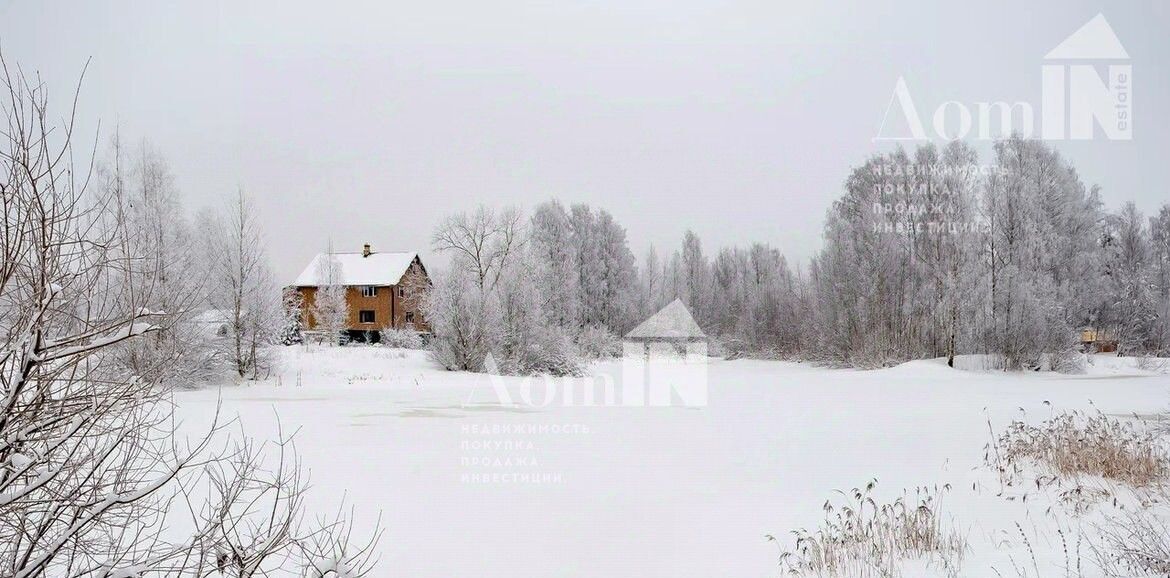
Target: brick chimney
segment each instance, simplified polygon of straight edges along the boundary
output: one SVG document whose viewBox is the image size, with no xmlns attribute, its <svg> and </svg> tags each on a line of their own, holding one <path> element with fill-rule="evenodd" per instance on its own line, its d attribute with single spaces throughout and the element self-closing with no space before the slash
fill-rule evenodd
<svg viewBox="0 0 1170 578">
<path fill-rule="evenodd" d="M 363 245 L 363 249 L 362 253 L 363 257 L 367 257 L 372 254 L 371 248 L 371 244 L 367 243 Z"/>
</svg>

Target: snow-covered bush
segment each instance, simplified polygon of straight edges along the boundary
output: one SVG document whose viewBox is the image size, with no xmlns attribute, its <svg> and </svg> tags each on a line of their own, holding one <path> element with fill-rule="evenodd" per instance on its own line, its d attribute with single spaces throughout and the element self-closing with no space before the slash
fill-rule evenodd
<svg viewBox="0 0 1170 578">
<path fill-rule="evenodd" d="M 499 335 L 499 327 L 491 321 L 495 316 L 493 303 L 477 285 L 473 277 L 464 271 L 456 269 L 437 279 L 423 304 L 423 310 L 435 336 L 431 341 L 430 356 L 434 361 L 448 370 L 483 371 L 485 359 Z"/>
<path fill-rule="evenodd" d="M 273 575 L 278 570 L 300 567 L 306 569 L 304 576 L 318 578 L 355 578 L 369 575 L 378 561 L 374 551 L 382 533 L 377 527 L 367 542 L 359 545 L 350 538 L 353 528 L 340 507 L 332 519 L 327 516 L 305 519 L 304 500 L 309 488 L 308 479 L 294 453 L 291 439 L 281 438 L 270 444 L 243 443 L 232 450 L 229 458 L 214 461 L 207 466 L 210 485 L 209 510 L 225 521 L 212 529 L 205 537 L 217 570 L 212 575 L 248 577 Z"/>
<path fill-rule="evenodd" d="M 1070 374 L 1084 374 L 1088 366 L 1087 356 L 1082 353 L 1069 349 L 1068 350 L 1054 352 L 1045 356 L 1049 363 L 1051 370 L 1059 373 Z"/>
<path fill-rule="evenodd" d="M 1123 510 L 1119 513 L 1113 514 L 1100 526 L 1098 542 L 1093 548 L 1097 562 L 1107 576 L 1170 576 L 1170 526 L 1167 522 L 1170 516 L 1166 506 L 1170 497 L 1164 488 L 1158 488 L 1155 499 L 1149 500 L 1148 505 Z"/>
<path fill-rule="evenodd" d="M 1138 357 L 1135 363 L 1136 367 L 1141 370 L 1158 373 L 1166 373 L 1169 365 L 1170 367 L 1170 359 L 1156 357 L 1148 355 Z"/>
<path fill-rule="evenodd" d="M 519 339 L 512 340 L 506 339 L 502 345 L 503 354 L 500 358 L 499 369 L 502 374 L 521 375 L 546 374 L 559 376 L 568 375 L 579 375 L 581 371 L 573 341 L 566 332 L 558 328 L 536 327 Z"/>
<path fill-rule="evenodd" d="M 750 345 L 743 340 L 731 337 L 732 338 L 712 338 L 708 340 L 708 356 L 717 357 L 731 360 L 746 357 L 752 357 L 762 359 L 771 359 L 776 358 L 778 354 L 774 350 L 766 349 L 753 349 Z"/>
<path fill-rule="evenodd" d="M 406 349 L 422 349 L 425 345 L 421 334 L 412 327 L 403 328 L 401 329 L 388 327 L 381 330 L 380 335 L 380 342 L 383 346 L 388 347 Z"/>
<path fill-rule="evenodd" d="M 601 325 L 592 325 L 583 329 L 577 338 L 577 346 L 582 357 L 589 359 L 597 359 L 618 357 L 622 355 L 622 343 L 619 337 Z"/>
<path fill-rule="evenodd" d="M 538 276 L 533 273 L 540 268 L 532 252 L 523 247 L 516 254 L 497 285 L 493 296 L 497 303 L 502 334 L 494 349 L 501 372 L 508 374 L 525 375 L 535 374 L 574 375 L 579 373 L 576 350 L 569 329 L 549 323 L 544 311 L 544 302 Z"/>
</svg>

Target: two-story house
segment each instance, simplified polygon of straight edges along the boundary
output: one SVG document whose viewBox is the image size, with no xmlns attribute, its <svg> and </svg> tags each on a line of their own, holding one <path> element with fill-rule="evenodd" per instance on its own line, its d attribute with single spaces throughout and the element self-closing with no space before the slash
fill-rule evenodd
<svg viewBox="0 0 1170 578">
<path fill-rule="evenodd" d="M 351 338 L 362 339 L 384 328 L 413 328 L 421 332 L 429 332 L 430 328 L 420 309 L 423 297 L 431 282 L 418 254 L 413 252 L 374 252 L 367 243 L 360 253 L 318 253 L 297 278 L 293 286 L 302 296 L 303 317 L 306 329 L 315 330 L 317 324 L 312 314 L 316 293 L 324 283 L 319 277 L 324 269 L 321 265 L 322 260 L 333 259 L 332 265 L 340 274 L 336 284 L 344 286 L 349 310 L 347 332 Z"/>
</svg>

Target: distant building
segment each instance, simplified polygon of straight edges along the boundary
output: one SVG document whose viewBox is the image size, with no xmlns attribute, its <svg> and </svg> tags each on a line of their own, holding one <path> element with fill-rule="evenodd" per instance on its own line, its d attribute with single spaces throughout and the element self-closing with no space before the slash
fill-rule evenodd
<svg viewBox="0 0 1170 578">
<path fill-rule="evenodd" d="M 622 404 L 629 406 L 667 406 L 679 404 L 691 407 L 701 407 L 707 405 L 708 391 L 708 375 L 707 338 L 682 301 L 676 299 L 624 336 L 621 382 Z"/>
<path fill-rule="evenodd" d="M 1089 352 L 1116 352 L 1118 347 L 1119 343 L 1109 332 L 1090 327 L 1080 329 L 1079 340 L 1082 351 Z"/>
<path fill-rule="evenodd" d="M 228 310 L 216 309 L 208 309 L 192 317 L 188 323 L 201 337 L 210 338 L 224 337 L 228 335 L 234 323 L 232 312 Z"/>
<path fill-rule="evenodd" d="M 624 351 L 626 356 L 635 355 L 647 356 L 670 355 L 690 357 L 707 355 L 707 338 L 683 302 L 677 298 L 624 336 Z"/>
<path fill-rule="evenodd" d="M 316 293 L 324 283 L 318 277 L 322 270 L 320 263 L 329 258 L 335 259 L 340 271 L 341 282 L 346 288 L 346 300 L 349 306 L 349 318 L 346 329 L 350 337 L 360 339 L 386 328 L 413 328 L 421 332 L 430 332 L 430 327 L 421 310 L 422 297 L 431 284 L 429 277 L 417 253 L 411 252 L 374 252 L 367 243 L 361 252 L 322 254 L 316 255 L 297 278 L 293 286 L 302 296 L 302 312 L 306 330 L 314 330 L 317 325 L 312 313 Z"/>
</svg>

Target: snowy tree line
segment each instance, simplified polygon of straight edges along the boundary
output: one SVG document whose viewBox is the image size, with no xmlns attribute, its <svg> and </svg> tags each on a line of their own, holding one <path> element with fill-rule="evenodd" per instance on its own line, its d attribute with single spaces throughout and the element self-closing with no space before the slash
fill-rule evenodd
<svg viewBox="0 0 1170 578">
<path fill-rule="evenodd" d="M 608 212 L 579 204 L 568 209 L 554 200 L 539 206 L 529 218 L 513 207 L 498 212 L 486 207 L 448 217 L 436 230 L 432 240 L 435 250 L 450 255 L 451 269 L 431 290 L 426 305 L 427 317 L 436 335 L 433 351 L 438 362 L 451 369 L 480 371 L 487 368 L 489 356 L 497 365 L 494 369 L 510 373 L 549 372 L 559 374 L 576 373 L 579 354 L 612 354 L 617 345 L 614 336 L 626 329 L 639 313 L 634 306 L 637 279 L 635 263 L 623 230 Z"/>
<path fill-rule="evenodd" d="M 779 249 L 765 244 L 724 248 L 709 257 L 696 233 L 685 231 L 680 248 L 664 256 L 651 246 L 639 265 L 629 247 L 624 228 L 605 210 L 550 201 L 539 205 L 527 218 L 514 208 L 498 214 L 487 208 L 451 217 L 435 231 L 434 248 L 452 256 L 453 272 L 438 283 L 429 316 L 435 326 L 437 358 L 448 368 L 482 370 L 489 352 L 503 372 L 574 371 L 576 366 L 562 360 L 614 351 L 619 336 L 675 298 L 682 299 L 722 353 L 803 359 L 832 364 L 873 367 L 919 358 L 988 353 L 1005 368 L 1073 368 L 1080 329 L 1092 329 L 1099 338 L 1117 342 L 1121 354 L 1168 355 L 1170 348 L 1170 204 L 1149 220 L 1130 203 L 1114 214 L 1104 208 L 1099 189 L 1086 187 L 1068 162 L 1041 141 L 1010 137 L 996 144 L 992 161 L 981 165 L 973 148 L 960 142 L 875 155 L 850 173 L 825 222 L 823 248 L 804 266 L 791 266 Z"/>
<path fill-rule="evenodd" d="M 514 207 L 498 212 L 485 207 L 451 216 L 436 231 L 432 244 L 437 251 L 451 255 L 451 267 L 430 292 L 426 314 L 435 334 L 433 349 L 436 360 L 450 369 L 479 371 L 493 369 L 508 373 L 576 373 L 578 359 L 620 354 L 620 335 L 677 297 L 684 298 L 707 331 L 736 340 L 738 351 L 793 351 L 797 341 L 791 338 L 797 282 L 780 251 L 763 245 L 722 251 L 713 265 L 706 261 L 698 237 L 688 231 L 682 250 L 661 261 L 652 248 L 640 273 L 623 228 L 608 211 L 579 204 L 567 207 L 554 200 L 541 204 L 527 217 Z M 489 353 L 496 366 L 487 368 Z"/>
<path fill-rule="evenodd" d="M 1170 226 L 1170 207 L 1163 207 L 1157 217 L 1148 220 L 1130 203 L 1117 213 L 1105 211 L 1099 189 L 1086 187 L 1068 162 L 1041 141 L 1012 138 L 996 143 L 993 162 L 981 167 L 972 148 L 957 141 L 941 148 L 930 145 L 873 157 L 849 176 L 844 197 L 835 203 L 825 226 L 825 247 L 809 266 L 811 352 L 833 362 L 870 366 L 916 358 L 973 353 L 993 354 L 1006 368 L 1060 367 L 1077 361 L 1073 353 L 1080 328 L 1090 328 L 1119 343 L 1121 354 L 1167 354 L 1168 288 L 1165 270 L 1170 256 L 1163 241 Z"/>
</svg>

